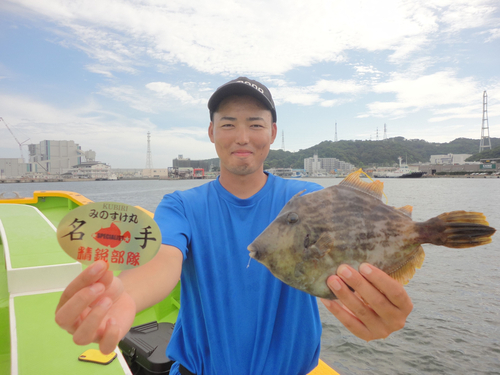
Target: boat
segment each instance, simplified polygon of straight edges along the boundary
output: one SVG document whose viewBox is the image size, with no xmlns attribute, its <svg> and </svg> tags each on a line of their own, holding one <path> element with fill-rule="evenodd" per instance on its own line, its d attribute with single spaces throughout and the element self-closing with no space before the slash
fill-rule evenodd
<svg viewBox="0 0 500 375">
<path fill-rule="evenodd" d="M 373 172 L 373 177 L 378 178 L 420 178 L 426 173 L 421 171 L 412 169 L 405 163 L 402 163 L 402 157 L 398 157 L 400 167 L 395 170 L 391 171 L 385 171 L 377 170 Z"/>
<path fill-rule="evenodd" d="M 91 344 L 85 347 L 74 344 L 71 336 L 55 324 L 54 313 L 62 292 L 69 282 L 82 271 L 82 265 L 71 258 L 60 248 L 56 236 L 56 228 L 63 217 L 73 209 L 93 201 L 77 193 L 64 191 L 35 191 L 32 197 L 21 197 L 17 194 L 11 197 L 0 196 L 0 374 L 22 375 L 41 374 L 110 374 L 134 375 L 118 346 L 115 350 L 117 355 L 115 360 L 105 366 L 77 360 L 87 349 L 98 349 L 98 344 Z M 140 326 L 151 322 L 166 323 L 175 323 L 180 307 L 180 282 L 168 297 L 159 303 L 137 314 L 133 326 Z M 318 366 L 309 375 L 338 375 L 336 371 L 320 360 Z M 151 212 L 144 210 L 151 216 Z"/>
</svg>

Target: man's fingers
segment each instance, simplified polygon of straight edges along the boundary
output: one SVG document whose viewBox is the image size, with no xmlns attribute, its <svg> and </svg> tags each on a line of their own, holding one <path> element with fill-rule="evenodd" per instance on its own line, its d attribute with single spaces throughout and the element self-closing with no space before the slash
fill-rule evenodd
<svg viewBox="0 0 500 375">
<path fill-rule="evenodd" d="M 411 311 L 413 306 L 409 297 L 401 284 L 382 271 L 368 264 L 361 264 L 359 272 L 347 265 L 341 265 L 337 271 L 337 275 L 330 276 L 327 280 L 327 284 L 339 300 L 332 303 L 324 301 L 326 307 L 355 335 L 368 341 L 386 337 L 391 333 L 402 328 L 405 324 L 407 317 Z"/>
<path fill-rule="evenodd" d="M 116 347 L 121 337 L 119 328 L 116 321 L 111 317 L 107 322 L 105 330 L 103 335 L 99 343 L 100 351 L 104 354 L 108 354 L 112 352 Z"/>
<path fill-rule="evenodd" d="M 350 326 L 355 323 L 350 323 L 346 314 L 349 314 L 354 317 L 360 324 L 367 325 L 373 324 L 377 321 L 378 317 L 373 310 L 349 289 L 344 280 L 335 275 L 328 277 L 327 282 L 343 306 L 341 308 L 343 311 L 338 310 L 338 314 L 347 318 L 340 321 Z M 355 278 L 354 273 L 349 270 L 350 274 L 348 275 L 346 271 L 343 277 L 350 279 Z M 355 281 L 351 287 L 360 286 Z M 361 279 L 363 277 L 358 274 Z"/>
<path fill-rule="evenodd" d="M 412 311 L 413 305 L 410 298 L 400 283 L 379 269 L 367 263 L 362 263 L 359 268 L 361 274 L 374 286 L 395 306 L 399 309 L 402 310 L 408 314 Z M 377 301 L 375 300 L 369 301 L 370 296 L 366 296 L 365 300 L 369 303 L 375 306 Z"/>
<path fill-rule="evenodd" d="M 92 343 L 99 335 L 99 330 L 108 311 L 112 304 L 112 300 L 108 297 L 104 297 L 94 306 L 92 310 L 88 315 L 85 320 L 83 320 L 73 335 L 73 341 L 78 345 L 86 345 Z"/>
<path fill-rule="evenodd" d="M 68 285 L 61 296 L 59 303 L 56 309 L 56 312 L 69 300 L 77 293 L 82 289 L 91 285 L 97 281 L 104 276 L 108 266 L 106 262 L 102 261 L 98 261 L 93 264 L 86 269 L 76 278 Z"/>
<path fill-rule="evenodd" d="M 58 308 L 56 312 L 55 320 L 58 325 L 64 329 L 71 331 L 76 328 L 75 324 L 82 314 L 88 307 L 91 304 L 104 292 L 105 286 L 100 283 L 96 283 L 88 287 L 84 288 L 72 296 L 71 300 Z"/>
</svg>

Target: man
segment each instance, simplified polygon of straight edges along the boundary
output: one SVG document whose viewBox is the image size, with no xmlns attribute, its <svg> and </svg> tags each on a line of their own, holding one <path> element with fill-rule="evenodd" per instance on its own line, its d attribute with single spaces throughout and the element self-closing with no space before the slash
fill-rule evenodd
<svg viewBox="0 0 500 375">
<path fill-rule="evenodd" d="M 104 353 L 111 352 L 131 327 L 135 313 L 160 301 L 168 295 L 181 276 L 181 309 L 167 353 L 169 357 L 177 361 L 170 374 L 306 374 L 316 366 L 319 357 L 321 329 L 316 298 L 283 284 L 258 262 L 249 262 L 247 246 L 276 216 L 290 198 L 304 188 L 309 192 L 320 189 L 319 185 L 302 181 L 286 180 L 264 173 L 263 164 L 277 133 L 275 106 L 269 90 L 259 82 L 241 77 L 218 88 L 208 102 L 211 120 L 208 132 L 220 159 L 221 171 L 219 179 L 190 190 L 166 195 L 154 215 L 162 231 L 162 246 L 154 259 L 141 267 L 124 272 L 116 279 L 102 261 L 89 267 L 67 287 L 61 298 L 56 314 L 56 322 L 73 335 L 75 343 L 84 345 L 96 341 Z M 402 327 L 413 306 L 403 287 L 383 272 L 365 263 L 358 271 L 344 265 L 326 281 L 340 302 L 323 301 L 326 307 L 355 335 L 366 340 L 383 338 Z"/>
</svg>

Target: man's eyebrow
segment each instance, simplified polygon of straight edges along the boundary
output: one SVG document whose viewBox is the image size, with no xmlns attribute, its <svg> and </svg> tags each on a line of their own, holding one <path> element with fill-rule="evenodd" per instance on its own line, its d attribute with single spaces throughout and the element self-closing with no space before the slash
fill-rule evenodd
<svg viewBox="0 0 500 375">
<path fill-rule="evenodd" d="M 236 121 L 237 119 L 237 118 L 229 116 L 225 116 L 220 118 L 220 121 Z M 260 117 L 250 117 L 245 120 L 247 121 L 265 121 L 264 118 Z"/>
</svg>

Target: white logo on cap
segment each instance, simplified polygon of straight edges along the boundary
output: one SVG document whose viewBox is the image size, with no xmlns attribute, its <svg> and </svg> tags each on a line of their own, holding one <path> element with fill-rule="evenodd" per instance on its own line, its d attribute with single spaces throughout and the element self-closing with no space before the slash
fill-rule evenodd
<svg viewBox="0 0 500 375">
<path fill-rule="evenodd" d="M 242 80 L 238 81 L 237 82 L 246 84 L 254 88 L 260 92 L 260 93 L 264 94 L 264 90 L 255 84 L 248 81 L 240 81 Z"/>
</svg>

